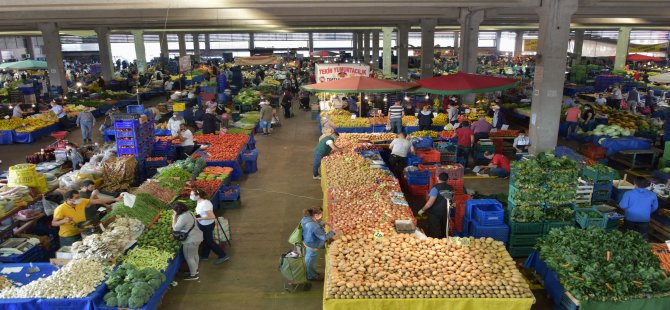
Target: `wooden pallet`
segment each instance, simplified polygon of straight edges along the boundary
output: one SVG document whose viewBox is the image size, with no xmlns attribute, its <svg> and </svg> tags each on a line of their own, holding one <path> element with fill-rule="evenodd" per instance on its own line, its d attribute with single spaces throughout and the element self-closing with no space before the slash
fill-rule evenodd
<svg viewBox="0 0 670 310">
<path fill-rule="evenodd" d="M 593 191 L 594 187 L 593 185 L 579 185 L 577 186 L 576 195 L 576 201 L 574 201 L 578 204 L 583 203 L 588 203 L 590 204 L 592 200 Z"/>
</svg>

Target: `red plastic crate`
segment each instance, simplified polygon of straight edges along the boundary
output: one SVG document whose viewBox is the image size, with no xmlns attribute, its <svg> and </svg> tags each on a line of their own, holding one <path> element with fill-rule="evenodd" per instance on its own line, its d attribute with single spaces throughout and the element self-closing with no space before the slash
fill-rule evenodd
<svg viewBox="0 0 670 310">
<path fill-rule="evenodd" d="M 430 150 L 416 150 L 416 156 L 420 157 L 422 159 L 422 163 L 439 163 L 440 161 L 440 153 L 437 151 L 433 149 L 428 149 Z"/>
<path fill-rule="evenodd" d="M 462 232 L 463 228 L 463 220 L 465 216 L 466 206 L 468 200 L 472 199 L 472 197 L 468 195 L 462 194 L 455 194 L 454 197 L 454 206 L 455 210 L 454 223 L 456 231 Z"/>
<path fill-rule="evenodd" d="M 429 185 L 410 185 L 408 184 L 406 188 L 407 188 L 409 195 L 423 197 L 427 195 L 430 189 Z"/>
<path fill-rule="evenodd" d="M 451 179 L 447 181 L 447 184 L 453 187 L 454 189 L 454 193 L 457 194 L 464 194 L 464 179 L 451 180 Z"/>
<path fill-rule="evenodd" d="M 504 147 L 503 140 L 501 139 L 493 139 L 492 138 L 495 149 L 495 152 L 500 154 L 504 153 Z"/>
<path fill-rule="evenodd" d="M 579 152 L 585 156 L 592 159 L 596 160 L 600 159 L 605 158 L 605 157 L 607 153 L 607 149 L 604 148 L 596 145 L 592 143 L 588 143 L 580 146 Z"/>
<path fill-rule="evenodd" d="M 588 158 L 594 160 L 598 160 L 602 159 L 606 157 L 606 153 L 603 153 L 599 151 L 593 150 L 588 150 L 581 153 Z"/>
</svg>

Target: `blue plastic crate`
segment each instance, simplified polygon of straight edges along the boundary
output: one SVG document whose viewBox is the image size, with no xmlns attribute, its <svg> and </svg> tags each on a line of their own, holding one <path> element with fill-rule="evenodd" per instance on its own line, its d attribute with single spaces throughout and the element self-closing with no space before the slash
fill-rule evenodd
<svg viewBox="0 0 670 310">
<path fill-rule="evenodd" d="M 127 113 L 130 114 L 143 114 L 144 112 L 144 105 L 129 105 L 125 108 L 127 108 Z"/>
<path fill-rule="evenodd" d="M 428 137 L 414 137 L 416 138 L 412 138 L 412 142 L 413 146 L 415 149 L 419 149 L 432 148 L 433 144 L 433 142 L 432 138 Z"/>
<path fill-rule="evenodd" d="M 245 160 L 244 165 L 244 173 L 249 174 L 257 172 L 258 168 L 257 167 L 257 162 L 256 160 L 250 161 Z"/>
<path fill-rule="evenodd" d="M 131 140 L 119 139 L 117 137 L 116 141 L 116 145 L 119 146 L 128 146 L 137 147 L 137 141 L 134 139 Z M 121 138 L 120 136 L 119 138 Z"/>
<path fill-rule="evenodd" d="M 474 219 L 479 225 L 484 226 L 493 226 L 500 225 L 504 224 L 504 210 L 501 203 L 497 202 L 498 203 L 484 204 L 477 204 L 473 206 L 472 214 L 474 214 Z"/>
<path fill-rule="evenodd" d="M 470 199 L 472 200 L 467 200 L 466 203 L 465 218 L 469 220 L 472 220 L 475 206 L 482 205 L 494 205 L 496 204 L 501 206 L 502 208 L 502 205 L 498 200 L 494 199 Z"/>
<path fill-rule="evenodd" d="M 556 157 L 560 157 L 569 155 L 574 154 L 576 154 L 576 151 L 568 147 L 564 146 L 556 146 L 555 148 L 555 152 L 554 152 Z"/>
<path fill-rule="evenodd" d="M 164 167 L 168 165 L 168 164 L 167 160 L 163 159 L 165 160 L 146 161 L 146 164 L 145 164 L 147 168 L 153 168 Z"/>
<path fill-rule="evenodd" d="M 140 124 L 138 119 L 126 119 L 122 120 L 118 119 L 114 119 L 114 128 L 118 128 L 131 129 L 139 128 Z"/>
<path fill-rule="evenodd" d="M 405 176 L 408 184 L 411 185 L 429 185 L 430 183 L 430 179 L 431 175 L 430 171 L 426 170 L 416 170 L 414 171 L 408 170 L 405 171 Z"/>
<path fill-rule="evenodd" d="M 408 154 L 407 157 L 407 166 L 417 166 L 422 163 L 422 162 L 421 158 L 412 154 Z"/>
<path fill-rule="evenodd" d="M 474 237 L 479 238 L 489 237 L 502 242 L 507 243 L 509 240 L 509 226 L 505 224 L 493 226 L 485 226 L 480 224 L 472 220 L 470 230 L 471 228 L 470 235 Z"/>
<path fill-rule="evenodd" d="M 219 200 L 224 201 L 233 201 L 239 199 L 241 188 L 240 190 L 240 185 L 231 185 L 229 186 L 223 185 L 219 191 Z M 229 193 L 225 193 L 230 190 L 233 192 Z"/>
<path fill-rule="evenodd" d="M 245 161 L 256 161 L 258 157 L 258 150 L 254 150 L 256 149 L 248 151 L 243 151 L 242 154 L 242 160 Z"/>
</svg>

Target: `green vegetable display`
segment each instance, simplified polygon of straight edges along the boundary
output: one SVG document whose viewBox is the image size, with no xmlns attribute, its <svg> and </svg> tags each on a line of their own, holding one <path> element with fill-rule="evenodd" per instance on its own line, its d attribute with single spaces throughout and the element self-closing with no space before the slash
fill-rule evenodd
<svg viewBox="0 0 670 310">
<path fill-rule="evenodd" d="M 603 216 L 601 214 L 594 210 L 581 210 L 583 211 L 579 211 L 578 213 L 580 217 L 597 218 L 602 218 Z"/>
<path fill-rule="evenodd" d="M 176 192 L 180 191 L 184 186 L 186 182 L 192 178 L 193 174 L 179 167 L 175 166 L 169 166 L 160 171 L 160 173 L 154 177 L 159 183 L 163 187 L 168 188 L 173 191 Z"/>
<path fill-rule="evenodd" d="M 171 253 L 177 252 L 181 246 L 180 242 L 173 239 L 172 232 L 172 210 L 162 210 L 160 213 L 161 215 L 157 222 L 153 224 L 150 228 L 144 230 L 143 234 L 137 239 L 137 247 L 145 247 L 149 246 L 155 248 L 160 251 Z"/>
<path fill-rule="evenodd" d="M 246 89 L 241 89 L 239 93 L 234 98 L 234 102 L 240 104 L 254 106 L 254 107 L 259 105 L 260 101 L 261 92 L 256 90 L 245 88 Z"/>
<path fill-rule="evenodd" d="M 518 206 L 511 210 L 511 217 L 514 222 L 524 223 L 535 222 L 541 222 L 544 218 L 544 212 L 542 207 L 538 206 Z"/>
<path fill-rule="evenodd" d="M 140 308 L 146 304 L 157 289 L 167 277 L 155 269 L 149 268 L 138 269 L 131 265 L 122 265 L 110 275 L 106 282 L 109 292 L 104 295 L 103 299 L 108 307 L 119 307 Z"/>
<path fill-rule="evenodd" d="M 101 220 L 103 222 L 108 220 L 115 216 L 118 217 L 129 217 L 134 218 L 140 221 L 145 225 L 149 225 L 157 215 L 160 208 L 155 208 L 149 201 L 146 197 L 140 198 L 138 194 L 138 197 L 135 203 L 132 208 L 127 206 L 122 202 L 118 202 L 112 205 L 113 206 L 112 210 L 105 215 Z"/>
<path fill-rule="evenodd" d="M 200 172 L 206 165 L 206 164 L 205 160 L 201 158 L 195 159 L 191 157 L 186 158 L 188 159 L 176 161 L 173 165 L 176 167 L 178 167 L 183 169 L 190 173 L 191 175 L 192 176 Z"/>
<path fill-rule="evenodd" d="M 568 222 L 574 220 L 575 213 L 572 206 L 560 206 L 556 207 L 549 207 L 545 208 L 545 220 L 551 221 L 555 221 Z"/>
<path fill-rule="evenodd" d="M 661 295 L 670 295 L 670 279 L 661 268 L 658 257 L 652 253 L 650 246 L 637 232 L 605 231 L 601 229 L 589 229 L 585 230 L 570 227 L 558 229 L 552 229 L 546 237 L 538 241 L 537 247 L 540 252 L 541 259 L 552 269 L 557 272 L 560 281 L 564 288 L 578 299 L 582 301 L 619 301 L 637 298 L 645 298 Z"/>
<path fill-rule="evenodd" d="M 139 269 L 150 268 L 161 271 L 165 271 L 168 266 L 168 260 L 174 259 L 175 255 L 174 251 L 164 251 L 152 246 L 144 246 L 142 247 L 138 246 L 128 251 L 128 253 L 122 258 L 123 262 L 123 265 L 131 265 Z"/>
</svg>

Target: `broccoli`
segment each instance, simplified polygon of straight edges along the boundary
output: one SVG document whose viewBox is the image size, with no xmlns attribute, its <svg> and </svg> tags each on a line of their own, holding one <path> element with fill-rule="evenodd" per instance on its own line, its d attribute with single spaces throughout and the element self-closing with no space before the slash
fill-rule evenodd
<svg viewBox="0 0 670 310">
<path fill-rule="evenodd" d="M 116 296 L 116 295 L 112 290 L 104 295 L 103 299 L 108 306 L 115 306 L 117 301 Z"/>
<path fill-rule="evenodd" d="M 123 282 L 123 278 L 116 272 L 112 274 L 111 274 L 106 283 L 109 289 L 112 290 L 122 283 Z"/>
<path fill-rule="evenodd" d="M 106 306 L 111 307 L 115 307 L 119 305 L 118 301 L 116 296 L 115 296 L 105 300 L 105 302 Z"/>
<path fill-rule="evenodd" d="M 130 297 L 130 293 L 126 294 L 117 294 L 117 305 L 120 307 L 128 307 L 128 302 Z"/>
<path fill-rule="evenodd" d="M 136 297 L 132 296 L 134 297 L 130 297 L 128 301 L 128 304 L 130 308 L 141 308 L 146 303 L 148 299 L 144 299 L 143 297 Z"/>
<path fill-rule="evenodd" d="M 132 289 L 132 285 L 128 283 L 125 283 L 120 285 L 115 288 L 115 293 L 116 291 L 117 296 L 122 294 L 126 295 L 130 295 Z"/>
<path fill-rule="evenodd" d="M 153 290 L 149 284 L 145 282 L 139 282 L 134 285 L 131 292 L 133 296 L 146 296 L 146 295 L 150 296 L 153 294 Z"/>
<path fill-rule="evenodd" d="M 148 282 L 148 284 L 155 290 L 159 288 L 162 282 L 160 280 L 156 279 L 150 279 Z"/>
</svg>

